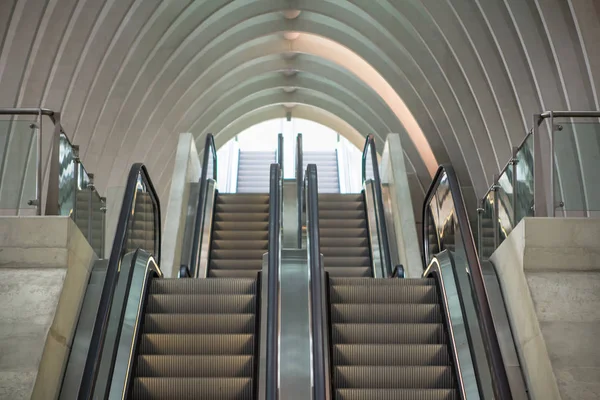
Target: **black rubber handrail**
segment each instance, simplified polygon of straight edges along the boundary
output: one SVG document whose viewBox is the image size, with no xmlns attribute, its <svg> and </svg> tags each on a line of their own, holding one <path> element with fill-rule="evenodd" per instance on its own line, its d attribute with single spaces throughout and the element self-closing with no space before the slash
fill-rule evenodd
<svg viewBox="0 0 600 400">
<path fill-rule="evenodd" d="M 317 168 L 315 164 L 308 164 L 305 176 L 304 187 L 306 199 L 307 245 L 310 274 L 311 310 L 312 325 L 311 323 L 314 380 L 313 389 L 313 399 L 329 399 L 329 388 L 327 382 L 331 382 L 328 377 L 330 370 L 327 364 L 326 353 L 330 350 L 325 347 L 326 321 L 322 306 L 326 303 L 323 295 L 325 282 L 323 282 L 321 259 L 319 225 L 318 184 Z"/>
<path fill-rule="evenodd" d="M 199 181 L 200 186 L 193 233 L 191 250 L 188 258 L 187 273 L 190 277 L 197 277 L 198 271 L 198 267 L 202 226 L 203 227 L 205 214 L 204 210 L 207 199 L 208 173 L 209 162 L 211 161 L 210 157 L 212 156 L 213 170 L 212 179 L 217 180 L 217 154 L 213 135 L 209 133 L 206 135 L 201 174 Z"/>
<path fill-rule="evenodd" d="M 471 278 L 470 283 L 472 288 L 474 301 L 478 311 L 478 319 L 487 355 L 489 359 L 494 393 L 496 398 L 506 400 L 512 399 L 512 395 L 493 320 L 478 254 L 476 250 L 474 238 L 468 218 L 459 182 L 452 165 L 440 165 L 425 198 L 423 209 L 423 257 L 424 265 L 428 265 L 433 255 L 429 255 L 428 220 L 429 205 L 432 200 L 443 177 L 447 176 L 450 193 L 452 197 L 458 225 Z"/>
<path fill-rule="evenodd" d="M 379 239 L 382 246 L 384 269 L 388 277 L 392 276 L 393 272 L 387 226 L 385 215 L 381 182 L 378 166 L 377 153 L 375 144 L 374 135 L 369 134 L 366 139 L 362 156 L 362 182 L 364 186 L 367 179 L 366 174 L 367 158 L 370 157 L 373 169 L 373 175 L 375 195 L 375 200 L 377 204 L 377 219 L 380 230 L 380 237 Z"/>
<path fill-rule="evenodd" d="M 298 241 L 297 246 L 299 249 L 302 248 L 302 225 L 303 203 L 303 189 L 304 185 L 303 176 L 303 145 L 302 134 L 298 133 L 296 140 L 296 172 L 297 194 L 297 208 L 298 230 Z"/>
<path fill-rule="evenodd" d="M 270 169 L 270 186 L 269 197 L 268 252 L 267 302 L 266 339 L 266 389 L 265 391 L 267 400 L 276 400 L 278 397 L 278 339 L 279 323 L 278 319 L 279 307 L 279 295 L 278 291 L 279 283 L 279 275 L 281 252 L 281 219 L 282 179 L 281 166 L 278 164 L 271 164 Z"/>
<path fill-rule="evenodd" d="M 283 134 L 279 132 L 278 136 L 278 140 L 277 155 L 276 161 L 281 167 L 282 173 L 283 175 L 284 161 L 284 141 Z"/>
<path fill-rule="evenodd" d="M 105 280 L 100 299 L 86 361 L 84 367 L 82 379 L 77 396 L 78 400 L 88 400 L 92 398 L 100 366 L 113 298 L 119 277 L 120 263 L 125 251 L 131 219 L 135 213 L 135 206 L 136 196 L 139 191 L 140 179 L 144 183 L 152 201 L 154 210 L 154 249 L 144 249 L 152 251 L 155 259 L 160 266 L 161 220 L 160 201 L 146 168 L 142 163 L 136 163 L 131 167 L 126 186 L 110 257 L 108 263 Z"/>
</svg>

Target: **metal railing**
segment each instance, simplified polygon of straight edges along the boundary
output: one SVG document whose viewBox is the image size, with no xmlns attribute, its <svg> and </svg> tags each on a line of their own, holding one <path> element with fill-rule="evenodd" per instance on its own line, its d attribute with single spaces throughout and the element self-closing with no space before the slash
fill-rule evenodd
<svg viewBox="0 0 600 400">
<path fill-rule="evenodd" d="M 500 399 L 511 399 L 512 395 L 493 320 L 480 263 L 458 180 L 452 166 L 448 165 L 441 165 L 438 170 L 426 195 L 423 207 L 423 257 L 424 265 L 429 265 L 435 255 L 444 250 L 448 250 L 459 253 L 465 260 L 469 271 L 471 291 L 477 311 L 479 325 L 489 363 L 494 395 Z M 429 222 L 434 223 L 436 243 L 430 243 L 429 238 L 430 231 Z M 463 292 L 463 296 L 469 295 Z"/>
<path fill-rule="evenodd" d="M 595 156 L 579 156 L 581 152 L 590 150 L 599 152 L 600 130 L 600 112 L 554 111 L 549 111 L 534 115 L 533 127 L 518 146 L 513 148 L 512 157 L 495 177 L 492 185 L 481 199 L 478 209 L 478 245 L 479 255 L 484 258 L 488 258 L 523 218 L 532 216 L 541 217 L 556 217 L 556 209 L 562 209 L 564 213 L 579 211 L 573 216 L 588 216 L 594 212 L 600 211 L 600 199 L 594 198 L 589 201 L 583 193 L 580 199 L 575 196 L 575 203 L 582 203 L 577 206 L 565 206 L 565 200 L 556 201 L 557 192 L 563 196 L 568 195 L 560 186 L 557 177 L 561 157 L 568 155 L 579 160 L 579 165 L 571 172 L 585 174 L 584 160 L 598 167 Z M 557 153 L 556 144 L 571 140 L 575 142 L 572 146 Z M 594 123 L 580 122 L 555 124 L 556 119 L 577 120 L 594 119 Z M 544 121 L 548 121 L 551 133 L 547 136 L 540 134 L 540 126 Z M 547 158 L 542 150 L 543 143 L 549 141 L 549 154 Z M 576 132 L 585 130 L 584 126 L 597 126 L 592 132 Z M 576 190 L 585 192 L 584 182 L 580 182 Z M 595 144 L 590 146 L 583 143 L 585 139 L 591 139 Z M 595 170 L 586 172 L 595 177 Z M 585 138 L 585 133 L 591 134 L 592 138 Z M 567 124 L 572 130 L 563 129 Z M 575 178 L 570 172 L 569 179 Z"/>
<path fill-rule="evenodd" d="M 81 400 L 87 400 L 93 397 L 106 338 L 113 298 L 119 278 L 121 261 L 127 249 L 127 244 L 133 224 L 132 222 L 136 215 L 135 210 L 137 197 L 143 192 L 149 196 L 152 204 L 154 220 L 153 230 L 154 234 L 154 249 L 144 249 L 150 251 L 159 266 L 160 264 L 160 248 L 161 238 L 160 225 L 161 221 L 160 212 L 160 201 L 157 193 L 148 174 L 146 167 L 142 163 L 133 165 L 129 173 L 112 248 L 107 268 L 105 281 L 103 286 L 85 365 L 83 371 L 83 375 L 77 398 Z M 114 357 L 117 349 L 114 349 L 112 356 Z"/>
<path fill-rule="evenodd" d="M 199 268 L 198 267 L 200 256 L 201 234 L 204 223 L 205 211 L 205 205 L 207 201 L 208 171 L 212 160 L 212 179 L 217 181 L 217 154 L 213 135 L 209 133 L 206 135 L 201 174 L 199 181 L 200 186 L 193 232 L 191 250 L 188 258 L 188 264 L 181 266 L 180 277 L 197 277 Z"/>
<path fill-rule="evenodd" d="M 311 297 L 310 308 L 311 322 L 312 346 L 313 378 L 314 376 L 313 393 L 313 399 L 330 399 L 330 368 L 327 355 L 329 351 L 327 344 L 327 334 L 328 330 L 327 313 L 323 308 L 327 302 L 325 298 L 326 288 L 325 276 L 321 260 L 319 225 L 318 186 L 317 168 L 315 164 L 308 164 L 304 181 L 304 187 L 306 206 L 307 246 L 310 276 L 310 287 Z"/>
<path fill-rule="evenodd" d="M 304 185 L 303 176 L 303 145 L 302 134 L 298 133 L 296 140 L 296 172 L 295 170 L 297 189 L 297 214 L 298 224 L 298 242 L 297 246 L 299 249 L 302 248 L 302 230 L 303 222 L 302 224 L 303 206 L 303 189 Z"/>
<path fill-rule="evenodd" d="M 278 338 L 279 328 L 279 273 L 281 256 L 282 214 L 282 172 L 280 164 L 272 164 L 270 167 L 270 187 L 268 237 L 269 242 L 268 257 L 267 298 L 268 303 L 267 309 L 266 360 L 266 389 L 265 391 L 267 400 L 276 400 L 278 397 L 278 359 L 279 353 L 278 348 L 279 336 Z"/>
<path fill-rule="evenodd" d="M 384 277 L 390 277 L 393 273 L 393 268 L 391 260 L 391 255 L 389 243 L 387 225 L 385 215 L 381 182 L 378 166 L 377 153 L 373 134 L 369 134 L 366 139 L 362 155 L 362 181 L 364 186 L 367 181 L 367 163 L 369 159 L 372 165 L 373 173 L 374 192 L 377 212 L 376 216 L 379 233 L 379 239 L 381 248 L 383 267 L 383 272 L 387 275 Z"/>
<path fill-rule="evenodd" d="M 280 166 L 282 171 L 282 175 L 283 175 L 284 165 L 284 141 L 283 134 L 279 132 L 278 137 L 278 143 L 276 153 L 276 161 Z"/>
</svg>

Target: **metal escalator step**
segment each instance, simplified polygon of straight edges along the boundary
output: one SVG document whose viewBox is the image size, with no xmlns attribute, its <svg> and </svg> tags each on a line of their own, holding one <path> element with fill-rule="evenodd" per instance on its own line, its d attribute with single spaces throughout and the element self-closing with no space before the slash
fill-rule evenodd
<svg viewBox="0 0 600 400">
<path fill-rule="evenodd" d="M 379 389 L 392 388 L 408 388 L 415 389 L 419 388 L 440 389 L 452 389 L 456 386 L 453 377 L 451 366 L 339 366 L 334 368 L 333 380 L 337 388 L 375 388 Z"/>
<path fill-rule="evenodd" d="M 366 230 L 367 224 L 366 219 L 329 219 L 319 217 L 319 225 L 320 229 L 354 229 L 365 228 Z"/>
<path fill-rule="evenodd" d="M 359 345 L 355 344 L 353 345 L 335 345 L 333 349 L 333 361 L 334 365 L 359 365 L 363 366 L 372 365 L 399 366 L 416 366 L 421 365 L 438 366 L 446 366 L 450 365 L 450 359 L 446 345 L 384 344 L 375 344 Z"/>
<path fill-rule="evenodd" d="M 247 377 L 251 378 L 253 369 L 253 357 L 249 355 L 177 355 L 142 355 L 137 357 L 136 377 Z"/>
<path fill-rule="evenodd" d="M 148 297 L 146 309 L 146 313 L 177 313 L 181 314 L 186 313 L 210 313 L 214 314 L 233 313 L 253 313 L 255 310 L 255 295 L 235 295 L 231 294 L 225 295 L 161 295 L 153 294 Z"/>
<path fill-rule="evenodd" d="M 446 339 L 443 324 L 393 324 L 333 324 L 332 329 L 332 336 L 334 344 L 440 344 L 445 343 Z"/>
<path fill-rule="evenodd" d="M 267 251 L 263 249 L 253 250 L 244 249 L 242 250 L 237 250 L 228 249 L 224 250 L 212 250 L 210 254 L 211 260 L 262 260 L 262 256 Z"/>
<path fill-rule="evenodd" d="M 263 230 L 256 230 L 242 231 L 214 230 L 212 236 L 212 240 L 268 240 L 268 229 Z"/>
<path fill-rule="evenodd" d="M 252 399 L 253 391 L 252 379 L 248 378 L 190 378 L 172 377 L 170 378 L 135 378 L 133 382 L 132 400 L 163 400 L 167 399 L 188 400 L 204 399 L 219 400 L 247 400 Z"/>
<path fill-rule="evenodd" d="M 415 278 L 393 279 L 366 279 L 344 278 L 333 278 L 329 280 L 331 286 L 392 286 L 415 285 L 435 285 L 435 280 L 432 278 Z"/>
<path fill-rule="evenodd" d="M 319 194 L 318 199 L 319 197 L 319 204 L 322 202 L 326 202 L 331 201 L 335 202 L 339 201 L 358 202 L 363 202 L 363 196 L 361 192 L 356 194 Z"/>
<path fill-rule="evenodd" d="M 457 400 L 460 398 L 457 391 L 453 389 L 340 389 L 335 392 L 335 400 Z"/>
<path fill-rule="evenodd" d="M 268 203 L 264 204 L 216 204 L 215 209 L 216 213 L 268 213 L 269 207 Z"/>
<path fill-rule="evenodd" d="M 321 239 L 321 252 L 324 256 L 335 257 L 370 257 L 370 252 L 369 247 L 363 246 L 352 246 L 348 245 L 345 247 L 327 247 L 323 246 Z"/>
<path fill-rule="evenodd" d="M 332 323 L 443 323 L 440 305 L 436 304 L 331 304 L 331 319 Z"/>
<path fill-rule="evenodd" d="M 230 213 L 219 212 L 215 214 L 214 219 L 215 222 L 227 222 L 231 221 L 236 222 L 268 222 L 269 217 L 268 213 L 240 213 L 242 212 Z"/>
<path fill-rule="evenodd" d="M 364 220 L 366 217 L 364 210 L 339 210 L 319 209 L 319 220 L 326 219 L 347 219 Z"/>
<path fill-rule="evenodd" d="M 258 267 L 257 269 L 247 269 L 243 270 L 235 269 L 209 269 L 208 277 L 213 278 L 256 278 L 259 271 Z"/>
<path fill-rule="evenodd" d="M 348 228 L 342 229 L 330 228 L 326 228 L 320 227 L 320 230 L 319 230 L 321 238 L 368 238 L 368 232 L 366 227 L 360 228 Z"/>
<path fill-rule="evenodd" d="M 255 328 L 255 321 L 254 314 L 149 314 L 147 313 L 144 318 L 144 322 L 143 329 L 144 333 L 160 333 L 193 334 L 197 333 L 206 334 L 216 334 L 220 333 L 224 334 L 237 333 L 253 333 Z"/>
<path fill-rule="evenodd" d="M 254 259 L 237 259 L 233 260 L 229 259 L 214 259 L 210 261 L 209 266 L 209 270 L 216 269 L 224 269 L 253 270 L 257 270 L 262 269 L 262 255 L 267 251 L 261 251 L 261 256 Z"/>
<path fill-rule="evenodd" d="M 253 231 L 268 230 L 268 221 L 256 222 L 228 222 L 214 221 L 214 229 L 217 230 L 240 231 Z"/>
<path fill-rule="evenodd" d="M 153 279 L 150 288 L 150 294 L 256 294 L 256 281 L 253 279 L 229 279 L 223 280 L 213 279 L 209 280 L 205 279 Z"/>
<path fill-rule="evenodd" d="M 369 242 L 368 237 L 359 237 L 345 237 L 341 238 L 337 237 L 320 237 L 320 244 L 321 248 L 334 247 L 367 247 L 368 250 Z"/>
<path fill-rule="evenodd" d="M 352 202 L 348 201 L 342 201 L 332 202 L 334 201 L 329 202 L 319 201 L 319 211 L 332 210 L 357 210 L 364 211 L 364 203 L 361 201 Z"/>
<path fill-rule="evenodd" d="M 344 277 L 353 279 L 358 278 L 372 277 L 371 267 L 353 267 L 347 268 L 333 267 L 331 268 L 325 267 L 325 271 L 328 273 L 330 277 Z"/>
<path fill-rule="evenodd" d="M 269 204 L 269 194 L 218 194 L 216 204 Z"/>
<path fill-rule="evenodd" d="M 216 250 L 252 250 L 263 249 L 263 250 L 268 248 L 268 240 L 212 240 L 212 247 L 213 251 Z"/>
<path fill-rule="evenodd" d="M 371 267 L 371 258 L 367 256 L 347 257 L 343 257 L 329 256 L 324 253 L 323 264 L 326 267 Z"/>
<path fill-rule="evenodd" d="M 436 287 L 432 286 L 404 285 L 406 286 L 379 286 L 375 287 L 369 286 L 344 286 L 336 285 L 330 288 L 330 298 L 332 303 L 375 303 L 379 304 L 402 303 L 438 303 L 438 299 Z M 324 264 L 329 266 L 329 259 L 325 257 Z"/>
<path fill-rule="evenodd" d="M 139 345 L 138 354 L 175 355 L 251 355 L 254 349 L 253 334 L 142 334 Z"/>
</svg>

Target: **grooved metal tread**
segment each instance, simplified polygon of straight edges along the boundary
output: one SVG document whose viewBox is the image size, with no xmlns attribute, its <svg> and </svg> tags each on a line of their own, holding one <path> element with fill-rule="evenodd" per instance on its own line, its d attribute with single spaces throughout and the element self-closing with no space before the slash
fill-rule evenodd
<svg viewBox="0 0 600 400">
<path fill-rule="evenodd" d="M 150 288 L 150 294 L 256 294 L 256 279 L 236 279 L 218 280 L 196 279 L 154 279 Z"/>
<path fill-rule="evenodd" d="M 179 333 L 196 334 L 194 333 L 208 334 L 253 333 L 255 324 L 254 314 L 248 313 L 242 314 L 146 314 L 144 318 L 144 331 L 147 333 Z"/>
<path fill-rule="evenodd" d="M 330 291 L 330 298 L 332 303 L 366 303 L 371 304 L 376 303 L 380 304 L 385 303 L 438 303 L 437 289 L 433 286 L 418 286 L 414 285 L 396 286 L 379 286 L 375 287 L 369 286 L 346 286 L 334 285 Z"/>
<path fill-rule="evenodd" d="M 460 398 L 457 391 L 453 389 L 340 389 L 335 391 L 335 399 L 338 400 L 457 400 Z"/>
<path fill-rule="evenodd" d="M 225 400 L 247 400 L 252 399 L 252 379 L 248 378 L 187 378 L 175 377 L 159 378 L 155 377 L 151 378 L 145 377 L 143 378 L 135 378 L 133 382 L 133 389 L 132 400 L 163 400 L 167 399 L 188 400 L 204 399 Z"/>
<path fill-rule="evenodd" d="M 248 355 L 252 354 L 254 343 L 252 334 L 146 334 L 142 334 L 138 350 L 139 354 L 187 355 L 239 355 L 241 354 Z"/>
<path fill-rule="evenodd" d="M 344 343 L 345 344 L 438 344 L 445 343 L 446 339 L 443 325 L 434 323 L 420 323 L 416 324 L 396 323 L 362 323 L 358 324 L 354 323 L 340 324 L 332 324 L 332 336 L 334 344 Z"/>
<path fill-rule="evenodd" d="M 351 304 L 331 304 L 331 319 L 332 323 L 443 323 L 440 305 L 436 304 Z"/>
<path fill-rule="evenodd" d="M 202 313 L 254 313 L 256 304 L 255 295 L 241 295 L 237 294 L 217 295 L 188 294 L 176 295 L 150 294 L 148 298 L 146 309 L 146 313 L 193 313 L 197 314 Z"/>
<path fill-rule="evenodd" d="M 136 377 L 245 377 L 251 378 L 253 373 L 253 357 L 249 355 L 142 355 L 137 358 Z"/>
<path fill-rule="evenodd" d="M 339 388 L 425 388 L 448 389 L 454 388 L 454 382 L 451 367 L 447 366 L 338 366 L 334 368 L 333 379 L 336 381 Z"/>
<path fill-rule="evenodd" d="M 372 287 L 381 286 L 396 286 L 415 285 L 419 286 L 423 285 L 428 286 L 434 286 L 436 281 L 432 278 L 415 278 L 393 279 L 382 279 L 360 278 L 340 278 L 332 277 L 330 280 L 330 285 L 335 287 L 336 286 L 368 286 Z"/>
<path fill-rule="evenodd" d="M 361 365 L 365 366 L 370 365 L 405 366 L 430 365 L 438 365 L 445 366 L 450 365 L 450 360 L 448 350 L 445 345 L 437 344 L 410 345 L 404 344 L 339 344 L 334 346 L 333 351 L 333 362 L 337 365 Z"/>
</svg>

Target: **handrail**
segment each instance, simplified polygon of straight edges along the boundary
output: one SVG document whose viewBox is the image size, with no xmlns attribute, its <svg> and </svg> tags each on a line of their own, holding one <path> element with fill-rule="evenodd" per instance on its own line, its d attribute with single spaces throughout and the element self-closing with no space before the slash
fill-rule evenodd
<svg viewBox="0 0 600 400">
<path fill-rule="evenodd" d="M 302 225 L 303 203 L 303 189 L 304 185 L 303 178 L 303 145 L 302 134 L 298 133 L 296 140 L 296 173 L 297 195 L 297 202 L 298 236 L 298 243 L 297 247 L 302 249 Z"/>
<path fill-rule="evenodd" d="M 154 207 L 154 249 L 151 249 L 159 266 L 160 262 L 161 224 L 160 201 L 146 168 L 142 163 L 136 163 L 131 168 L 129 173 L 112 248 L 108 263 L 105 280 L 100 299 L 88 352 L 85 364 L 81 383 L 77 397 L 80 400 L 87 400 L 92 398 L 100 364 L 106 336 L 112 302 L 119 275 L 119 268 L 128 237 L 128 231 L 134 208 L 139 185 L 140 178 L 146 186 Z"/>
<path fill-rule="evenodd" d="M 186 275 L 193 277 L 197 277 L 198 271 L 198 264 L 200 256 L 200 251 L 201 231 L 204 224 L 205 208 L 207 192 L 208 169 L 211 155 L 212 155 L 213 171 L 212 179 L 217 180 L 217 154 L 213 135 L 209 133 L 206 135 L 201 174 L 199 181 L 200 186 L 194 225 L 191 250 L 188 258 L 187 271 L 182 277 Z"/>
<path fill-rule="evenodd" d="M 313 392 L 313 399 L 325 399 L 329 398 L 328 376 L 330 372 L 325 355 L 328 350 L 325 346 L 325 333 L 327 328 L 325 324 L 325 316 L 322 308 L 325 301 L 323 297 L 324 289 L 321 260 L 319 225 L 318 186 L 317 168 L 315 164 L 309 164 L 306 171 L 304 183 L 306 202 L 307 244 L 310 273 L 311 309 L 312 353 L 314 377 Z"/>
<path fill-rule="evenodd" d="M 384 271 L 387 275 L 387 277 L 392 276 L 393 272 L 386 219 L 384 209 L 383 196 L 381 186 L 381 181 L 378 166 L 377 153 L 373 134 L 369 134 L 366 139 L 362 156 L 362 181 L 364 186 L 366 179 L 367 156 L 369 152 L 373 169 L 375 199 L 377 207 L 377 221 L 381 232 L 379 239 L 382 246 L 384 269 Z"/>
<path fill-rule="evenodd" d="M 276 162 L 281 166 L 282 174 L 283 176 L 284 160 L 284 143 L 283 134 L 279 132 L 278 137 L 278 142 L 277 153 Z"/>
<path fill-rule="evenodd" d="M 429 206 L 444 175 L 447 177 L 451 195 L 453 200 L 458 225 L 471 278 L 470 282 L 473 290 L 474 300 L 478 310 L 478 319 L 490 365 L 493 388 L 496 398 L 503 399 L 511 399 L 512 396 L 505 367 L 500 349 L 498 338 L 492 316 L 482 271 L 471 228 L 468 218 L 459 182 L 452 165 L 441 165 L 438 170 L 426 195 L 423 208 L 423 257 L 424 265 L 429 265 L 431 258 L 428 252 L 429 247 L 428 230 L 428 218 Z"/>
<path fill-rule="evenodd" d="M 278 339 L 279 323 L 278 319 L 279 307 L 279 274 L 281 254 L 281 219 L 282 209 L 281 205 L 282 191 L 282 179 L 281 166 L 278 164 L 271 164 L 270 169 L 270 187 L 268 235 L 269 242 L 268 247 L 267 316 L 266 324 L 267 328 L 266 341 L 266 400 L 276 400 L 278 396 Z"/>
</svg>

